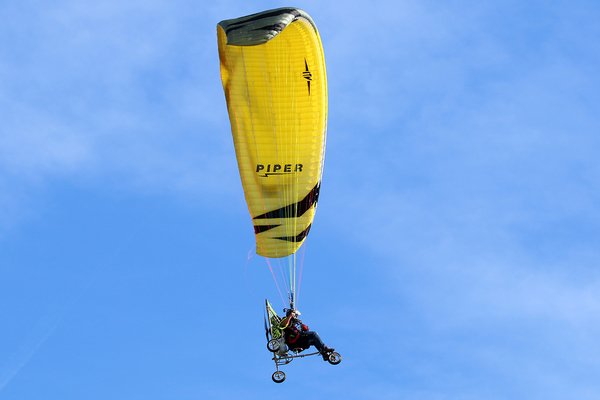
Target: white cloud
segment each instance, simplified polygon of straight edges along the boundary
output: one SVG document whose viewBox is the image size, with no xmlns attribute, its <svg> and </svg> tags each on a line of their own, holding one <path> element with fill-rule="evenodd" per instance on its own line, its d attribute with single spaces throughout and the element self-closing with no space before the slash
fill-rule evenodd
<svg viewBox="0 0 600 400">
<path fill-rule="evenodd" d="M 215 21 L 209 28 L 202 25 L 207 18 L 195 3 L 127 2 L 103 1 L 85 5 L 75 2 L 64 1 L 36 6 L 35 12 L 26 12 L 26 8 L 12 7 L 2 18 L 2 34 L 11 40 L 2 44 L 3 63 L 0 78 L 0 178 L 5 186 L 2 206 L 13 205 L 9 215 L 17 212 L 16 204 L 24 204 L 19 198 L 36 196 L 40 188 L 56 180 L 70 181 L 91 186 L 98 184 L 157 193 L 183 193 L 205 199 L 207 193 L 220 194 L 234 191 L 214 172 L 226 170 L 228 180 L 235 170 L 227 161 L 232 149 L 224 98 L 220 85 L 216 47 Z"/>
</svg>

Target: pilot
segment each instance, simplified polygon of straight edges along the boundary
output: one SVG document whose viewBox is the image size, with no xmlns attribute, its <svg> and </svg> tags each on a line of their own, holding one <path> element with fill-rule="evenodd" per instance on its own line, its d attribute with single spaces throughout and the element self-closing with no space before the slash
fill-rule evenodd
<svg viewBox="0 0 600 400">
<path fill-rule="evenodd" d="M 312 344 L 322 355 L 324 360 L 328 361 L 330 353 L 336 350 L 325 345 L 317 332 L 309 330 L 308 326 L 304 325 L 297 317 L 301 314 L 298 310 L 290 309 L 286 309 L 286 316 L 280 323 L 280 328 L 284 330 L 286 343 L 290 349 L 299 349 L 303 350 L 308 349 Z"/>
</svg>

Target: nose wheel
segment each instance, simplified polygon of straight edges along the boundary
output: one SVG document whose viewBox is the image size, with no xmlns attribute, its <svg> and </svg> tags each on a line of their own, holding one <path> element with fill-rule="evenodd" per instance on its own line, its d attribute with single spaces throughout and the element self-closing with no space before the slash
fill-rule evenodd
<svg viewBox="0 0 600 400">
<path fill-rule="evenodd" d="M 333 353 L 330 353 L 327 360 L 330 364 L 335 365 L 339 364 L 342 360 L 342 358 L 340 354 L 336 352 L 331 352 Z"/>
</svg>

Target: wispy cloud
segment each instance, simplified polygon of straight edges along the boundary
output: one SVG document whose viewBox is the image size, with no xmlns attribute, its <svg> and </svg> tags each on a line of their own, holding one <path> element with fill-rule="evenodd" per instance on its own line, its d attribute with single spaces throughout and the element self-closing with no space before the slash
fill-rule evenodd
<svg viewBox="0 0 600 400">
<path fill-rule="evenodd" d="M 2 361 L 2 368 L 0 371 L 0 392 L 7 385 L 30 360 L 38 350 L 52 334 L 58 325 L 61 316 L 52 315 L 47 317 L 39 323 L 37 327 L 26 337 L 24 341 L 17 349 L 12 356 Z"/>
<path fill-rule="evenodd" d="M 20 203 L 13 197 L 34 195 L 39 187 L 56 179 L 87 185 L 99 184 L 158 193 L 186 193 L 197 196 L 208 191 L 220 193 L 231 191 L 214 171 L 232 169 L 226 158 L 232 147 L 229 137 L 224 97 L 219 83 L 214 26 L 198 30 L 196 17 L 205 18 L 201 10 L 189 3 L 187 7 L 175 7 L 163 2 L 133 2 L 121 3 L 110 1 L 82 5 L 67 1 L 35 6 L 35 12 L 24 12 L 25 8 L 11 8 L 1 18 L 3 36 L 9 39 L 2 44 L 3 65 L 0 71 L 0 120 L 0 178 L 7 189 L 3 191 L 4 205 Z"/>
</svg>

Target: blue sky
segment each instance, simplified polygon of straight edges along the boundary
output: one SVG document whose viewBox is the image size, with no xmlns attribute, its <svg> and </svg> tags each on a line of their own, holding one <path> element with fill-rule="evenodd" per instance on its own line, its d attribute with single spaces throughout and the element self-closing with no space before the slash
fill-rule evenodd
<svg viewBox="0 0 600 400">
<path fill-rule="evenodd" d="M 600 5 L 591 1 L 345 1 L 288 3 L 233 1 L 220 2 L 103 0 L 93 2 L 27 0 L 0 4 L 0 399 L 224 399 L 307 398 L 460 400 L 475 399 L 597 399 L 600 392 L 600 296 L 599 133 Z M 333 367 L 315 357 L 297 360 L 284 368 L 289 378 L 280 386 L 270 380 L 274 367 L 264 344 L 262 300 L 269 296 L 278 309 L 282 307 L 266 263 L 256 256 L 247 258 L 255 240 L 237 173 L 218 64 L 216 26 L 219 21 L 282 6 L 298 6 L 312 15 L 321 33 L 328 68 L 329 110 L 327 153 L 319 209 L 306 246 L 299 305 L 305 321 L 344 356 L 341 364 Z"/>
</svg>

